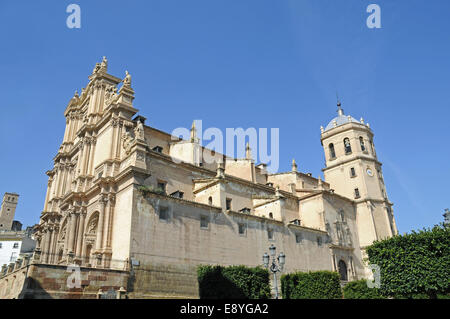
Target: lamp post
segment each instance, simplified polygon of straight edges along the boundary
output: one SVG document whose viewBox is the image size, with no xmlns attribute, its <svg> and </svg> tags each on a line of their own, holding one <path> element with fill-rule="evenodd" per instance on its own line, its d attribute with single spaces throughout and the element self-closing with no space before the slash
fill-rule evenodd
<svg viewBox="0 0 450 319">
<path fill-rule="evenodd" d="M 266 253 L 264 253 L 263 258 L 263 262 L 264 266 L 270 270 L 273 274 L 274 278 L 275 298 L 276 299 L 278 299 L 278 293 L 277 272 L 281 272 L 283 269 L 285 262 L 286 255 L 282 252 L 279 254 L 277 258 L 275 258 L 276 254 L 276 247 L 272 244 L 269 248 L 270 255 Z M 273 257 L 272 258 L 272 262 L 269 267 L 270 257 Z M 276 259 L 278 261 L 278 265 L 276 261 Z"/>
</svg>

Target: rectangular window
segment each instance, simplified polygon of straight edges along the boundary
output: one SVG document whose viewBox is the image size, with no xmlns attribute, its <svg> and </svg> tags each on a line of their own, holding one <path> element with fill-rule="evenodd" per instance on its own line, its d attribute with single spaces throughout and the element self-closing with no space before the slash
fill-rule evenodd
<svg viewBox="0 0 450 319">
<path fill-rule="evenodd" d="M 359 189 L 357 188 L 354 189 L 355 196 L 356 200 L 358 198 L 360 198 L 360 196 Z"/>
<path fill-rule="evenodd" d="M 13 248 L 15 249 L 19 248 L 19 243 L 14 243 Z"/>
<path fill-rule="evenodd" d="M 355 177 L 356 175 L 355 168 L 353 167 L 350 168 L 350 173 L 351 177 Z"/>
<path fill-rule="evenodd" d="M 273 234 L 273 229 L 268 229 L 268 238 L 269 240 L 273 240 L 274 232 Z"/>
<path fill-rule="evenodd" d="M 239 235 L 245 235 L 246 229 L 246 228 L 245 224 L 241 223 L 239 223 L 238 226 Z"/>
<path fill-rule="evenodd" d="M 226 198 L 226 210 L 231 210 L 232 206 L 231 207 L 232 201 L 232 199 L 228 198 Z"/>
<path fill-rule="evenodd" d="M 322 238 L 321 237 L 317 237 L 317 242 L 318 246 L 322 246 Z"/>
<path fill-rule="evenodd" d="M 208 221 L 208 217 L 206 216 L 201 216 L 200 219 L 200 227 L 203 229 L 208 229 L 209 222 Z"/>
<path fill-rule="evenodd" d="M 296 239 L 296 243 L 301 243 L 302 241 L 302 235 L 300 233 L 296 233 L 295 237 Z"/>
<path fill-rule="evenodd" d="M 2 247 L 2 243 L 0 243 L 0 250 Z"/>
<path fill-rule="evenodd" d="M 159 209 L 159 219 L 161 220 L 168 221 L 169 219 L 169 212 L 168 207 L 160 206 Z"/>
<path fill-rule="evenodd" d="M 166 192 L 166 185 L 167 183 L 163 181 L 158 181 L 157 186 L 157 190 L 165 194 Z"/>
</svg>

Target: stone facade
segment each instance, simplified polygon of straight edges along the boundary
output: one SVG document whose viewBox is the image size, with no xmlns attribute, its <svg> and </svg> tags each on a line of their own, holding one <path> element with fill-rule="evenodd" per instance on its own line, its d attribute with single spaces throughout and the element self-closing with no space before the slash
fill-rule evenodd
<svg viewBox="0 0 450 319">
<path fill-rule="evenodd" d="M 336 162 L 327 161 L 324 181 L 298 171 L 294 160 L 291 172 L 268 174 L 264 164 L 255 165 L 248 146 L 246 158 L 235 159 L 204 149 L 198 142 L 195 125 L 191 129 L 191 139 L 184 140 L 146 125 L 144 116 L 135 116 L 138 111 L 133 105 L 134 93 L 129 72 L 123 80 L 107 74 L 107 61 L 105 57 L 95 68 L 81 94 L 75 93 L 65 110 L 66 128 L 62 144 L 54 159 L 54 168 L 47 172 L 49 179 L 44 208 L 36 236 L 38 242 L 35 281 L 42 281 L 40 269 L 45 269 L 45 277 L 50 277 L 52 271 L 62 273 L 63 267 L 74 263 L 90 271 L 101 270 L 107 281 L 118 272 L 128 273 L 122 286 L 130 298 L 175 297 L 198 297 L 196 265 L 210 264 L 258 266 L 262 264 L 262 256 L 272 243 L 287 255 L 285 271 L 331 270 L 340 272 L 343 281 L 366 277 L 363 247 L 375 239 L 393 235 L 397 232 L 391 209 L 387 214 L 384 208 L 393 206 L 386 197 L 380 196 L 381 178 L 375 184 L 358 171 L 362 199 L 355 199 L 347 188 L 353 179 L 343 173 L 352 162 L 342 159 L 343 155 L 336 153 Z M 366 139 L 374 136 L 366 124 L 349 122 L 322 131 L 322 140 L 327 158 L 327 143 L 335 138 L 336 150 L 342 134 L 351 136 L 351 143 L 356 149 L 357 133 L 362 131 Z M 351 159 L 362 169 L 373 164 L 375 171 L 381 166 L 374 155 L 362 156 Z M 41 285 L 51 297 L 68 296 L 64 286 L 48 281 L 49 285 Z M 212 163 L 201 161 L 206 152 L 217 160 Z M 101 289 L 97 283 L 93 283 L 86 291 Z"/>
</svg>

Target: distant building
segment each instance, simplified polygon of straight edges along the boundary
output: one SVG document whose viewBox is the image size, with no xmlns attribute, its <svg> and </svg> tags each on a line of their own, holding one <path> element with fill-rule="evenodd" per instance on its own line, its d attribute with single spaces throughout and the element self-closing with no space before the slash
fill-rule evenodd
<svg viewBox="0 0 450 319">
<path fill-rule="evenodd" d="M 28 254 L 31 255 L 35 247 L 35 241 L 31 238 L 32 232 L 32 228 L 28 227 L 26 231 L 22 231 L 22 223 L 18 221 L 14 220 L 15 211 L 18 201 L 19 195 L 14 193 L 5 193 L 2 204 L 0 214 L 0 265 L 14 263 L 18 257 Z"/>
<path fill-rule="evenodd" d="M 19 195 L 14 193 L 5 193 L 3 199 L 0 211 L 0 230 L 11 230 L 13 225 L 13 221 L 17 204 L 18 202 Z"/>
<path fill-rule="evenodd" d="M 0 230 L 0 265 L 7 264 L 15 262 L 18 257 L 26 254 L 30 254 L 34 251 L 35 245 L 35 241 L 29 237 L 27 235 L 25 231 L 8 231 Z"/>
</svg>

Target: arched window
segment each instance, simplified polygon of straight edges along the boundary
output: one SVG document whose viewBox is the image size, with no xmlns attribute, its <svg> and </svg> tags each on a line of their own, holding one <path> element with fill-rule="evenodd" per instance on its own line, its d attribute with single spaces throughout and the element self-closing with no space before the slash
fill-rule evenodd
<svg viewBox="0 0 450 319">
<path fill-rule="evenodd" d="M 273 219 L 273 214 L 271 211 L 269 214 L 269 218 Z"/>
<path fill-rule="evenodd" d="M 342 260 L 340 260 L 338 264 L 339 276 L 340 274 L 340 280 L 345 281 L 349 280 L 348 279 L 347 272 L 347 268 L 346 263 Z"/>
<path fill-rule="evenodd" d="M 334 159 L 336 156 L 335 152 L 334 145 L 335 144 L 331 143 L 329 145 L 329 153 L 330 159 Z"/>
<path fill-rule="evenodd" d="M 345 138 L 344 141 L 345 153 L 348 154 L 352 153 L 351 145 L 350 142 L 349 138 Z"/>
<path fill-rule="evenodd" d="M 360 144 L 361 150 L 361 151 L 365 152 L 363 151 L 367 151 L 366 150 L 363 137 L 359 137 Z"/>
<path fill-rule="evenodd" d="M 211 207 L 213 203 L 213 200 L 211 196 L 208 198 L 208 203 Z"/>
</svg>

